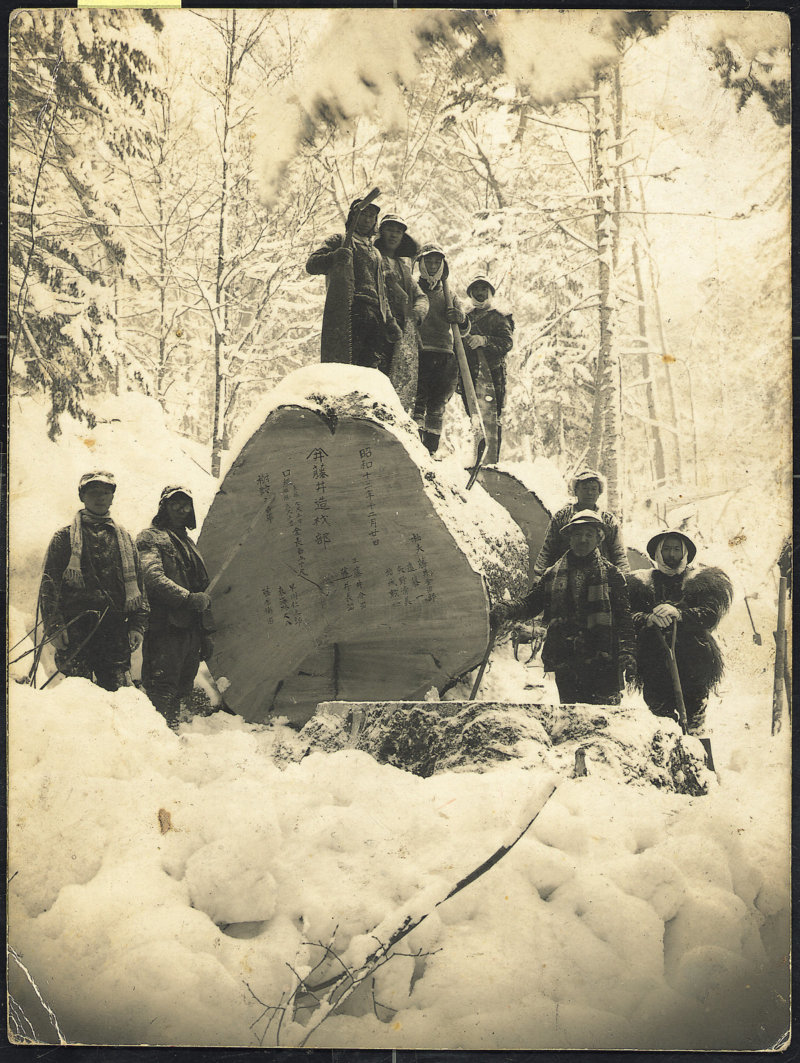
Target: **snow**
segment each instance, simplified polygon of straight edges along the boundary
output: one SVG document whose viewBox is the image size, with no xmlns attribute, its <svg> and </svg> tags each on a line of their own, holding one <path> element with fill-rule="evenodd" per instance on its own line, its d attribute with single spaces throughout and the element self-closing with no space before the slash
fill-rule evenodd
<svg viewBox="0 0 800 1063">
<path fill-rule="evenodd" d="M 322 1023 L 307 1047 L 546 1048 L 589 1047 L 734 1048 L 758 1042 L 760 1021 L 777 1037 L 775 1009 L 763 1011 L 766 994 L 785 991 L 773 945 L 788 933 L 788 737 L 769 738 L 768 723 L 749 727 L 752 697 L 733 693 L 712 707 L 719 775 L 707 796 L 693 799 L 597 772 L 575 779 L 531 759 L 419 778 L 353 749 L 302 756 L 300 736 L 279 723 L 260 727 L 219 712 L 171 732 L 143 694 L 132 688 L 112 694 L 73 678 L 42 692 L 12 683 L 9 724 L 10 792 L 9 937 L 70 1042 L 131 1044 L 256 1045 L 265 1028 L 264 1005 L 277 1005 L 296 985 L 291 967 L 310 978 L 329 942 L 345 964 L 356 967 L 409 916 L 428 914 L 375 977 L 374 1000 L 363 991 Z M 515 663 L 507 644 L 500 647 L 487 674 L 485 698 L 502 685 L 521 699 L 523 678 L 546 685 L 538 664 Z M 534 825 L 494 868 L 449 900 L 442 901 L 453 885 L 502 845 L 508 845 L 541 807 Z M 299 1045 L 309 1029 L 285 1014 L 280 1044 Z M 632 734 L 654 725 L 643 708 L 633 712 Z M 274 1044 L 275 1023 L 263 1043 Z"/>
<path fill-rule="evenodd" d="M 171 732 L 142 692 L 130 687 L 111 695 L 81 679 L 55 680 L 45 691 L 11 683 L 9 711 L 9 939 L 68 1041 L 86 1043 L 274 1046 L 278 1033 L 265 1006 L 285 1004 L 300 972 L 311 980 L 342 970 L 322 945 L 356 966 L 410 916 L 427 916 L 400 944 L 371 981 L 310 1033 L 324 1012 L 282 1015 L 280 1045 L 391 1048 L 761 1048 L 784 1032 L 788 927 L 789 734 L 770 737 L 770 625 L 775 619 L 770 586 L 750 605 L 765 642 L 757 648 L 740 598 L 720 631 L 730 670 L 709 710 L 719 777 L 696 799 L 625 777 L 626 757 L 599 736 L 588 748 L 588 776 L 574 779 L 569 741 L 548 748 L 540 722 L 524 716 L 518 759 L 418 777 L 354 749 L 321 752 L 283 724 L 252 725 L 218 710 Z M 215 487 L 151 400 L 134 394 L 97 400 L 98 424 L 93 431 L 66 418 L 59 444 L 43 443 L 45 410 L 31 399 L 12 400 L 11 635 L 29 629 L 41 556 L 52 530 L 75 512 L 77 479 L 88 467 L 110 467 L 119 477 L 114 513 L 134 532 L 149 521 L 164 483 L 189 483 L 201 521 Z M 254 424 L 278 405 L 320 395 L 350 407 L 356 394 L 385 412 L 387 429 L 407 440 L 403 414 L 380 374 L 318 365 L 290 376 L 254 415 Z M 557 702 L 553 680 L 503 642 L 493 653 L 478 696 L 492 703 Z M 638 699 L 627 695 L 614 732 L 633 744 L 644 742 L 655 724 Z M 434 463 L 419 446 L 413 455 L 446 495 L 462 491 L 463 465 L 456 455 Z M 536 464 L 507 469 L 558 505 L 564 486 L 555 468 Z M 449 900 L 442 900 L 456 883 L 520 831 L 541 806 L 533 826 L 496 866 Z M 459 511 L 495 521 L 488 496 L 476 485 Z M 33 992 L 16 966 L 11 988 L 33 1018 Z M 35 480 L 27 471 L 23 440 L 40 441 Z M 569 715 L 545 719 L 551 734 L 574 727 Z M 449 702 L 468 697 L 472 676 L 446 693 Z M 40 1039 L 58 1038 L 50 1021 L 37 1027 Z"/>
</svg>

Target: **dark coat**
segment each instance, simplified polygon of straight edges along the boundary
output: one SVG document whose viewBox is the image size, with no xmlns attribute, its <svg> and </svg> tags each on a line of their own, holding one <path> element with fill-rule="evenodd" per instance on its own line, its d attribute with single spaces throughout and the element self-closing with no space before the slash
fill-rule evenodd
<svg viewBox="0 0 800 1063">
<path fill-rule="evenodd" d="M 475 306 L 468 314 L 471 335 L 479 335 L 484 336 L 487 342 L 480 348 L 485 356 L 490 369 L 503 362 L 506 356 L 513 346 L 513 325 L 509 315 L 504 314 L 495 308 L 482 309 Z"/>
<path fill-rule="evenodd" d="M 142 606 L 125 617 L 125 590 L 119 546 L 114 528 L 108 525 L 84 523 L 82 531 L 83 543 L 81 565 L 85 586 L 81 588 L 70 586 L 62 580 L 71 556 L 70 526 L 59 529 L 52 538 L 47 551 L 41 584 L 41 604 L 46 635 L 52 634 L 64 624 L 87 609 L 101 611 L 108 607 L 121 620 L 125 620 L 129 631 L 144 632 L 148 624 L 149 609 L 142 571 L 138 556 L 134 556 L 138 586 L 142 595 Z"/>
<path fill-rule="evenodd" d="M 674 694 L 665 651 L 655 628 L 646 622 L 655 605 L 667 602 L 677 607 L 682 615 L 677 624 L 675 655 L 683 693 L 686 702 L 702 701 L 715 687 L 723 675 L 724 666 L 720 648 L 711 633 L 729 609 L 733 596 L 733 587 L 728 577 L 720 568 L 689 566 L 681 575 L 668 576 L 657 569 L 639 570 L 629 575 L 628 584 L 634 627 L 636 634 L 637 669 L 640 684 L 655 698 L 669 702 Z"/>
<path fill-rule="evenodd" d="M 198 624 L 204 632 L 211 632 L 215 629 L 210 607 L 200 615 L 187 604 L 190 594 L 205 590 L 210 583 L 202 558 L 186 532 L 182 535 L 166 529 L 156 517 L 152 524 L 141 532 L 136 541 L 151 608 L 150 632 L 165 631 L 169 626 L 185 628 Z"/>
<path fill-rule="evenodd" d="M 547 672 L 568 668 L 577 669 L 591 667 L 593 658 L 583 631 L 574 614 L 558 615 L 554 609 L 553 594 L 556 566 L 550 566 L 524 598 L 518 599 L 503 608 L 504 616 L 514 620 L 529 620 L 541 613 L 548 629 L 542 651 L 542 660 Z M 617 662 L 623 656 L 632 658 L 634 653 L 633 630 L 625 578 L 620 571 L 600 554 L 597 559 L 605 576 L 608 587 L 612 621 L 611 630 L 612 655 Z M 591 563 L 591 556 L 585 563 Z M 575 555 L 570 555 L 571 562 Z"/>
<path fill-rule="evenodd" d="M 394 319 L 386 293 L 385 274 L 386 268 L 381 254 L 371 242 L 361 239 L 354 239 L 352 244 L 353 256 L 353 271 L 352 282 L 343 274 L 338 278 L 341 283 L 332 283 L 335 252 L 345 244 L 345 234 L 334 234 L 326 239 L 322 246 L 311 254 L 306 263 L 306 271 L 312 275 L 326 275 L 326 291 L 321 340 L 321 362 L 343 360 L 342 337 L 343 325 L 348 321 L 352 301 L 358 300 L 372 308 L 387 326 Z"/>
<path fill-rule="evenodd" d="M 544 541 L 534 567 L 534 574 L 540 576 L 568 550 L 569 544 L 561 532 L 564 527 L 578 511 L 577 503 L 573 502 L 556 512 L 551 518 Z M 616 518 L 609 512 L 598 510 L 597 514 L 604 524 L 605 534 L 599 548 L 602 555 L 622 572 L 624 576 L 628 576 L 630 570 L 619 524 Z"/>
</svg>

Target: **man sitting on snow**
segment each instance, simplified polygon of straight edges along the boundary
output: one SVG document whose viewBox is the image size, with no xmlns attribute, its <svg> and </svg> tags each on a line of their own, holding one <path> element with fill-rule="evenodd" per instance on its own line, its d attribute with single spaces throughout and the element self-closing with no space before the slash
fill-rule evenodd
<svg viewBox="0 0 800 1063">
<path fill-rule="evenodd" d="M 605 524 L 594 511 L 577 512 L 563 530 L 569 544 L 567 552 L 547 570 L 524 598 L 495 604 L 491 612 L 492 625 L 496 627 L 505 620 L 528 620 L 543 612 L 547 630 L 542 652 L 542 661 L 546 672 L 554 672 L 561 703 L 620 704 L 623 671 L 628 682 L 633 682 L 635 670 L 633 632 L 625 578 L 619 570 L 600 554 L 599 546 L 605 533 Z"/>
<path fill-rule="evenodd" d="M 591 511 L 603 522 L 604 536 L 600 546 L 601 554 L 626 576 L 630 571 L 619 522 L 613 514 L 597 507 L 598 499 L 605 492 L 606 486 L 605 478 L 596 470 L 584 469 L 576 474 L 570 482 L 570 490 L 577 500 L 568 504 L 553 515 L 547 530 L 544 541 L 534 567 L 534 576 L 540 576 L 561 557 L 566 547 L 561 534 L 578 511 Z"/>
<path fill-rule="evenodd" d="M 212 632 L 214 628 L 207 591 L 209 580 L 202 557 L 186 530 L 197 527 L 192 496 L 187 487 L 169 486 L 162 491 L 158 511 L 150 526 L 139 534 L 137 543 L 151 606 L 150 624 L 143 646 L 142 682 L 147 695 L 172 729 L 177 729 L 181 699 L 189 699 L 201 660 L 207 660 L 213 652 Z"/>
<path fill-rule="evenodd" d="M 722 654 L 711 633 L 728 610 L 733 599 L 733 587 L 727 575 L 717 567 L 692 567 L 697 550 L 694 542 L 682 531 L 668 530 L 657 533 L 648 541 L 647 550 L 656 568 L 639 570 L 631 574 L 628 581 L 634 627 L 637 637 L 637 671 L 644 699 L 653 714 L 679 721 L 676 691 L 670 671 L 667 653 L 659 631 L 671 642 L 672 627 L 676 626 L 675 655 L 689 731 L 703 743 L 711 767 L 710 739 L 705 735 L 705 715 L 708 696 L 724 674 Z"/>
<path fill-rule="evenodd" d="M 112 473 L 96 471 L 81 476 L 77 493 L 84 507 L 74 517 L 72 524 L 57 531 L 49 544 L 40 587 L 40 597 L 45 637 L 55 645 L 55 665 L 65 675 L 92 679 L 103 688 L 112 691 L 131 685 L 130 655 L 141 644 L 149 613 L 137 552 L 129 533 L 108 515 L 117 487 Z"/>
</svg>

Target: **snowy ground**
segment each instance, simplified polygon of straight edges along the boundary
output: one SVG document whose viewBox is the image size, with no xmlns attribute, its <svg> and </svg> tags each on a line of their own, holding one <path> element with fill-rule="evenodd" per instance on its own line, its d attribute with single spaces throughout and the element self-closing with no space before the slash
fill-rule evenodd
<svg viewBox="0 0 800 1063">
<path fill-rule="evenodd" d="M 593 775 L 574 779 L 517 760 L 480 772 L 446 772 L 423 780 L 354 750 L 298 756 L 298 735 L 279 723 L 264 728 L 217 711 L 171 732 L 143 694 L 132 688 L 111 695 L 82 680 L 56 680 L 43 691 L 11 683 L 9 721 L 9 890 L 10 989 L 22 1010 L 11 1014 L 22 1037 L 89 1044 L 300 1045 L 322 1047 L 518 1049 L 561 1048 L 764 1049 L 780 1041 L 788 1024 L 790 734 L 770 735 L 772 600 L 766 583 L 753 607 L 764 645 L 755 647 L 740 598 L 721 630 L 730 670 L 709 712 L 718 774 L 707 797 L 691 798 Z M 143 467 L 122 425 L 108 423 L 80 440 L 78 431 L 43 452 L 41 481 L 32 484 L 17 462 L 10 484 L 20 522 L 12 539 L 12 619 L 22 635 L 32 622 L 31 590 L 48 536 L 75 510 L 74 485 L 87 462 L 113 468 L 121 479 L 115 510 L 134 533 L 149 520 L 162 482 L 190 482 L 208 503 L 214 483 L 185 454 Z M 355 965 L 411 913 L 431 912 L 376 975 L 313 1032 L 319 1011 L 279 1012 L 297 981 L 325 957 L 324 943 L 347 965 Z M 515 661 L 507 643 L 496 649 L 479 696 L 496 701 L 553 701 L 555 692 L 537 662 Z M 493 869 L 433 911 L 452 885 L 523 829 L 555 783 L 558 787 L 522 840 Z M 156 410 L 148 406 L 149 433 L 166 432 Z M 24 964 L 54 1018 L 39 1003 L 20 965 Z M 469 694 L 466 682 L 446 695 L 456 700 Z M 329 951 L 326 970 L 339 968 Z"/>
</svg>

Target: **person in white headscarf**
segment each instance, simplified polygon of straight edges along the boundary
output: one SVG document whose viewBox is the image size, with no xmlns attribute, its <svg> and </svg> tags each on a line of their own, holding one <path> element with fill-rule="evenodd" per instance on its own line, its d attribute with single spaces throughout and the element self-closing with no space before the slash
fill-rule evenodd
<svg viewBox="0 0 800 1063">
<path fill-rule="evenodd" d="M 646 704 L 655 715 L 678 720 L 677 698 L 664 645 L 657 633 L 660 629 L 669 642 L 673 623 L 676 627 L 675 655 L 690 734 L 701 739 L 710 757 L 710 742 L 705 726 L 705 715 L 709 695 L 722 677 L 724 665 L 720 648 L 711 633 L 729 609 L 733 596 L 733 587 L 727 575 L 720 568 L 693 566 L 697 548 L 691 538 L 682 531 L 669 529 L 655 534 L 647 544 L 647 552 L 654 562 L 654 568 L 634 571 L 628 578 L 632 616 L 637 638 L 637 676 Z"/>
<path fill-rule="evenodd" d="M 444 411 L 447 403 L 455 391 L 459 376 L 458 361 L 453 349 L 452 323 L 458 325 L 463 336 L 469 333 L 469 324 L 465 311 L 457 297 L 453 295 L 453 306 L 447 309 L 442 282 L 450 273 L 443 248 L 437 244 L 429 243 L 422 247 L 416 258 L 419 269 L 419 285 L 429 304 L 428 312 L 420 326 L 420 346 L 417 394 L 413 416 L 419 428 L 421 439 L 431 454 L 435 453 L 439 445 L 443 424 Z"/>
</svg>

